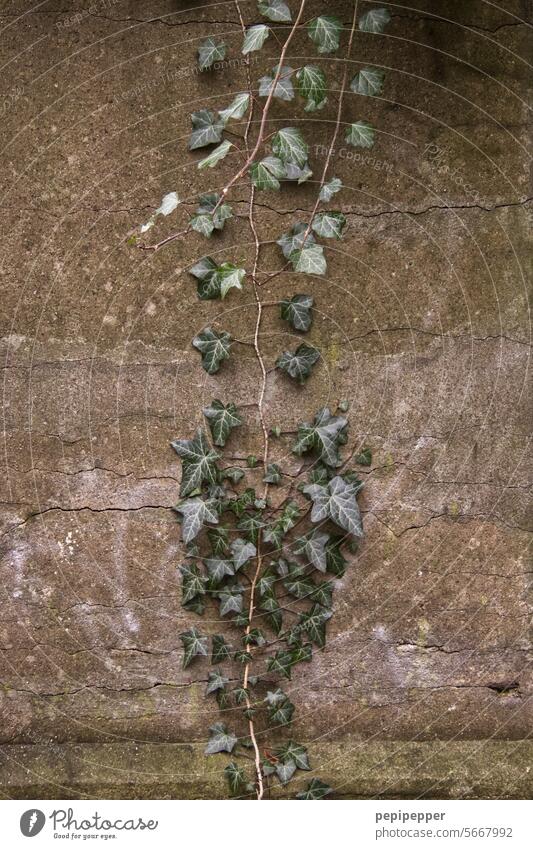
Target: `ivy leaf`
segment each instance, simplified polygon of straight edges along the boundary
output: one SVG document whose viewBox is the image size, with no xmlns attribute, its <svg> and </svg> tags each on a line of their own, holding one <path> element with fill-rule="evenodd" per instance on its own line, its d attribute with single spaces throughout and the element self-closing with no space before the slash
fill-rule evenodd
<svg viewBox="0 0 533 849">
<path fill-rule="evenodd" d="M 221 471 L 221 479 L 229 479 L 232 483 L 236 484 L 244 477 L 245 473 L 241 468 L 235 467 L 231 467 Z"/>
<path fill-rule="evenodd" d="M 285 172 L 284 179 L 290 181 L 296 181 L 301 184 L 308 180 L 312 176 L 312 172 L 307 162 L 301 167 L 292 163 L 287 163 L 285 166 Z"/>
<path fill-rule="evenodd" d="M 277 68 L 273 68 L 271 73 L 260 78 L 258 89 L 258 95 L 261 97 L 268 97 L 273 90 L 273 97 L 287 102 L 294 99 L 294 89 L 292 81 L 293 69 L 289 66 L 284 66 L 281 70 L 274 88 L 274 81 L 277 76 Z"/>
<path fill-rule="evenodd" d="M 154 212 L 147 222 L 140 227 L 140 234 L 145 233 L 155 225 L 157 217 L 161 215 L 168 216 L 176 209 L 180 202 L 177 192 L 173 191 L 164 195 L 160 205 Z"/>
<path fill-rule="evenodd" d="M 214 587 L 218 586 L 227 575 L 232 576 L 234 573 L 234 566 L 232 560 L 216 557 L 206 559 L 205 565 L 209 575 L 211 586 Z"/>
<path fill-rule="evenodd" d="M 208 193 L 200 196 L 200 203 L 197 209 L 197 213 L 210 216 L 215 229 L 220 230 L 224 228 L 226 220 L 233 218 L 233 212 L 231 206 L 227 203 L 219 203 L 221 197 L 216 193 Z"/>
<path fill-rule="evenodd" d="M 192 440 L 175 440 L 170 444 L 182 460 L 182 479 L 180 491 L 181 496 L 186 496 L 198 490 L 202 483 L 217 484 L 217 467 L 216 462 L 219 458 L 219 454 L 211 448 L 203 431 L 200 427 Z"/>
<path fill-rule="evenodd" d="M 324 238 L 333 238 L 340 239 L 344 228 L 347 222 L 346 218 L 341 212 L 329 212 L 318 213 L 314 218 L 312 224 L 313 230 L 320 236 Z"/>
<path fill-rule="evenodd" d="M 285 164 L 290 163 L 302 168 L 307 163 L 308 155 L 308 146 L 304 139 L 300 130 L 293 127 L 287 127 L 279 130 L 274 136 L 272 142 L 272 148 L 273 152 Z"/>
<path fill-rule="evenodd" d="M 209 407 L 204 408 L 203 412 L 208 421 L 214 444 L 221 447 L 225 446 L 227 440 L 232 430 L 242 424 L 242 420 L 237 411 L 237 407 L 232 402 L 225 406 L 220 400 L 215 399 Z"/>
<path fill-rule="evenodd" d="M 289 234 L 283 234 L 277 242 L 282 249 L 283 254 L 286 259 L 290 259 L 295 252 L 301 250 L 304 246 L 304 240 L 308 227 L 305 223 L 300 222 L 295 224 Z M 313 233 L 310 229 L 305 242 L 305 247 L 312 247 L 316 242 Z"/>
<path fill-rule="evenodd" d="M 357 94 L 368 96 L 376 96 L 382 94 L 383 85 L 385 74 L 383 70 L 373 67 L 363 67 L 354 77 L 350 86 L 352 91 Z"/>
<path fill-rule="evenodd" d="M 201 531 L 205 523 L 218 524 L 218 515 L 215 502 L 211 500 L 205 501 L 199 498 L 191 498 L 181 502 L 174 508 L 176 512 L 182 514 L 182 539 L 184 543 L 188 543 L 194 539 Z"/>
<path fill-rule="evenodd" d="M 242 119 L 248 109 L 250 101 L 250 95 L 246 92 L 242 92 L 236 95 L 230 106 L 225 109 L 218 112 L 220 118 L 225 124 L 231 119 Z"/>
<path fill-rule="evenodd" d="M 344 443 L 347 424 L 346 418 L 332 416 L 329 408 L 325 407 L 318 411 L 312 424 L 304 423 L 299 426 L 297 439 L 293 448 L 294 454 L 301 455 L 311 450 L 317 451 L 322 462 L 326 465 L 334 468 L 340 465 L 339 446 Z"/>
<path fill-rule="evenodd" d="M 220 615 L 224 616 L 228 613 L 232 612 L 241 613 L 243 606 L 243 594 L 244 588 L 239 584 L 235 584 L 224 588 L 218 593 L 219 603 Z"/>
<path fill-rule="evenodd" d="M 253 185 L 260 190 L 280 190 L 280 180 L 285 176 L 285 168 L 281 160 L 276 157 L 269 156 L 257 163 L 253 163 L 250 169 L 250 174 Z"/>
<path fill-rule="evenodd" d="M 333 585 L 332 581 L 327 580 L 321 582 L 315 586 L 309 596 L 310 599 L 325 608 L 331 608 L 332 603 Z"/>
<path fill-rule="evenodd" d="M 296 798 L 302 800 L 321 800 L 327 795 L 332 792 L 332 788 L 317 778 L 314 778 L 307 786 L 307 788 L 296 795 Z"/>
<path fill-rule="evenodd" d="M 315 604 L 310 612 L 302 615 L 297 626 L 298 631 L 304 631 L 312 642 L 316 644 L 319 648 L 324 648 L 326 641 L 325 630 L 326 622 L 331 618 L 332 614 L 330 610 L 322 607 L 318 604 Z"/>
<path fill-rule="evenodd" d="M 205 754 L 214 754 L 220 752 L 227 752 L 231 753 L 238 741 L 238 739 L 232 732 L 228 732 L 225 725 L 217 721 L 210 729 L 210 735 L 208 743 L 205 749 Z"/>
<path fill-rule="evenodd" d="M 247 782 L 246 775 L 244 769 L 234 762 L 232 762 L 224 768 L 224 774 L 228 782 L 231 795 L 236 795 L 246 788 Z"/>
<path fill-rule="evenodd" d="M 284 371 L 293 379 L 303 384 L 310 375 L 314 365 L 320 357 L 319 350 L 304 343 L 298 347 L 294 353 L 285 350 L 276 361 L 276 367 Z"/>
<path fill-rule="evenodd" d="M 218 119 L 213 112 L 203 109 L 191 114 L 191 118 L 193 129 L 189 142 L 189 149 L 192 150 L 207 146 L 221 141 L 222 133 L 224 126 L 223 122 Z"/>
<path fill-rule="evenodd" d="M 257 552 L 256 545 L 241 538 L 236 538 L 231 544 L 231 550 L 235 567 L 235 571 L 237 571 L 251 559 L 256 556 Z"/>
<path fill-rule="evenodd" d="M 205 579 L 196 565 L 183 564 L 179 567 L 182 578 L 182 601 L 184 605 L 191 601 L 198 596 L 205 595 Z"/>
<path fill-rule="evenodd" d="M 229 532 L 227 528 L 220 527 L 208 530 L 207 534 L 212 551 L 215 556 L 222 556 L 228 553 Z"/>
<path fill-rule="evenodd" d="M 258 581 L 257 584 L 258 591 L 260 596 L 266 595 L 270 593 L 277 580 L 276 576 L 269 568 L 263 572 Z"/>
<path fill-rule="evenodd" d="M 230 141 L 224 140 L 219 146 L 203 159 L 198 162 L 197 168 L 201 170 L 207 168 L 207 167 L 212 168 L 227 155 L 233 145 Z"/>
<path fill-rule="evenodd" d="M 231 337 L 227 332 L 223 331 L 219 334 L 208 327 L 194 338 L 192 344 L 202 353 L 202 367 L 210 374 L 215 374 L 219 369 L 221 364 L 224 360 L 229 358 L 230 353 Z"/>
<path fill-rule="evenodd" d="M 223 60 L 226 54 L 226 46 L 224 42 L 217 42 L 213 37 L 209 37 L 200 44 L 198 51 L 198 61 L 199 69 L 202 71 L 209 69 L 215 62 Z"/>
<path fill-rule="evenodd" d="M 311 564 L 319 571 L 325 573 L 327 566 L 326 546 L 330 538 L 328 534 L 321 533 L 315 530 L 310 534 L 295 541 L 295 553 L 305 556 L 306 562 Z"/>
<path fill-rule="evenodd" d="M 276 756 L 285 763 L 293 761 L 297 769 L 304 770 L 310 770 L 310 767 L 306 748 L 299 744 L 298 744 L 291 740 L 286 744 L 276 750 Z"/>
<path fill-rule="evenodd" d="M 338 178 L 334 177 L 332 180 L 324 184 L 320 192 L 319 196 L 319 200 L 323 202 L 329 202 L 336 193 L 342 189 L 342 181 Z"/>
<path fill-rule="evenodd" d="M 282 0 L 261 0 L 258 3 L 259 12 L 265 17 L 274 22 L 286 23 L 291 21 L 291 11 L 287 4 Z"/>
<path fill-rule="evenodd" d="M 305 486 L 302 490 L 313 500 L 313 507 L 310 520 L 315 523 L 329 518 L 342 529 L 359 537 L 363 536 L 362 521 L 354 490 L 354 485 L 346 482 L 341 476 L 335 476 L 325 487 L 318 484 L 312 484 Z"/>
<path fill-rule="evenodd" d="M 263 478 L 263 482 L 275 485 L 277 485 L 281 482 L 282 476 L 282 472 L 278 464 L 273 463 L 267 465 L 267 471 Z"/>
<path fill-rule="evenodd" d="M 268 711 L 270 720 L 273 724 L 281 726 L 288 725 L 291 723 L 295 708 L 295 707 L 280 689 L 275 692 L 281 694 L 281 700 L 274 702 L 269 702 L 269 706 Z M 267 693 L 267 701 L 269 696 L 273 697 L 274 693 Z"/>
<path fill-rule="evenodd" d="M 251 26 L 246 30 L 242 49 L 242 53 L 245 55 L 260 49 L 270 34 L 270 30 L 268 26 L 264 24 Z"/>
<path fill-rule="evenodd" d="M 366 466 L 370 466 L 372 462 L 372 452 L 370 448 L 364 448 L 361 453 L 354 457 L 354 462 L 360 465 Z"/>
<path fill-rule="evenodd" d="M 284 580 L 283 584 L 287 591 L 297 599 L 302 599 L 308 597 L 315 587 L 313 582 L 309 575 L 306 574 L 306 567 L 291 563 L 289 566 L 289 576 Z"/>
<path fill-rule="evenodd" d="M 291 255 L 290 259 L 293 265 L 294 271 L 315 275 L 324 275 L 327 270 L 327 265 L 322 246 L 316 244 L 309 247 L 305 247 L 301 250 L 297 250 Z"/>
<path fill-rule="evenodd" d="M 183 668 L 187 668 L 196 656 L 207 656 L 208 652 L 207 647 L 207 637 L 202 636 L 197 629 L 193 627 L 187 631 L 180 634 L 180 639 L 184 647 Z"/>
<path fill-rule="evenodd" d="M 280 675 L 290 680 L 293 661 L 292 653 L 286 650 L 278 650 L 275 655 L 269 658 L 267 662 L 267 670 Z"/>
<path fill-rule="evenodd" d="M 296 771 L 296 764 L 290 760 L 285 763 L 278 763 L 275 768 L 276 769 L 276 773 L 281 783 L 284 785 L 288 783 Z"/>
<path fill-rule="evenodd" d="M 219 635 L 214 635 L 212 638 L 212 664 L 223 662 L 231 656 L 229 648 L 223 636 Z"/>
<path fill-rule="evenodd" d="M 263 528 L 264 523 L 259 513 L 246 513 L 240 520 L 237 526 L 239 530 L 244 531 L 252 543 L 256 544 L 257 543 L 259 531 Z"/>
<path fill-rule="evenodd" d="M 196 215 L 191 218 L 190 224 L 191 228 L 196 231 L 207 237 L 210 237 L 214 229 L 214 224 L 211 217 L 208 215 Z"/>
<path fill-rule="evenodd" d="M 289 300 L 285 299 L 281 301 L 280 306 L 281 318 L 286 321 L 296 330 L 306 332 L 310 329 L 312 322 L 312 316 L 311 309 L 314 302 L 311 296 L 304 294 L 297 294 Z"/>
<path fill-rule="evenodd" d="M 371 124 L 365 121 L 359 121 L 348 126 L 345 137 L 346 141 L 354 147 L 370 148 L 374 145 L 375 137 L 375 129 Z"/>
<path fill-rule="evenodd" d="M 263 596 L 258 608 L 266 613 L 266 619 L 276 633 L 279 634 L 282 629 L 282 612 L 279 604 L 273 593 Z"/>
<path fill-rule="evenodd" d="M 343 28 L 343 24 L 337 17 L 328 15 L 321 16 L 311 21 L 308 26 L 308 33 L 310 38 L 317 46 L 319 54 L 334 52 L 339 49 L 340 38 Z"/>
<path fill-rule="evenodd" d="M 323 71 L 319 67 L 312 65 L 306 65 L 296 73 L 296 77 L 298 85 L 298 90 L 301 96 L 307 100 L 305 111 L 312 112 L 320 109 L 327 103 L 327 86 L 326 77 Z"/>
<path fill-rule="evenodd" d="M 359 30 L 364 32 L 379 33 L 383 32 L 389 22 L 391 17 L 389 11 L 383 8 L 378 9 L 372 9 L 364 14 L 359 21 Z"/>
<path fill-rule="evenodd" d="M 229 679 L 224 676 L 219 669 L 209 673 L 207 686 L 206 689 L 206 695 L 214 693 L 220 690 L 224 690 L 227 683 L 229 683 Z"/>
<path fill-rule="evenodd" d="M 343 538 L 332 538 L 326 547 L 326 568 L 328 573 L 333 574 L 337 577 L 342 577 L 346 570 L 346 566 L 347 562 L 340 549 Z"/>
</svg>

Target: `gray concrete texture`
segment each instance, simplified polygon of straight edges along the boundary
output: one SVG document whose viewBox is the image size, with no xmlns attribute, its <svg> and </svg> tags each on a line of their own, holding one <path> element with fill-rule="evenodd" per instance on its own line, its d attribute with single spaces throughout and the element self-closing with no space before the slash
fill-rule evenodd
<svg viewBox="0 0 533 849">
<path fill-rule="evenodd" d="M 259 365 L 244 344 L 214 377 L 207 376 L 189 342 L 209 322 L 250 343 L 255 319 L 254 299 L 248 288 L 221 303 L 199 302 L 186 266 L 204 254 L 250 264 L 253 247 L 244 221 L 235 220 L 209 245 L 198 233 L 155 254 L 138 251 L 127 239 L 152 213 L 166 192 L 176 190 L 185 203 L 152 230 L 156 240 L 183 226 L 199 192 L 222 187 L 241 160 L 233 153 L 214 171 L 198 172 L 186 147 L 192 109 L 225 106 L 245 85 L 244 67 L 237 61 L 205 75 L 193 72 L 199 39 L 222 35 L 236 58 L 242 41 L 234 3 L 115 0 L 28 2 L 12 0 L 0 10 L 2 56 L 1 201 L 3 224 L 0 315 L 3 395 L 0 598 L 0 791 L 4 797 L 150 796 L 211 797 L 224 794 L 220 759 L 202 757 L 207 725 L 218 714 L 203 696 L 206 668 L 183 669 L 179 633 L 197 619 L 180 606 L 180 531 L 171 507 L 177 502 L 180 466 L 168 442 L 191 435 L 212 397 L 243 404 L 244 426 L 227 450 L 240 459 L 261 446 L 255 409 Z M 264 301 L 307 290 L 316 299 L 317 315 L 309 338 L 323 357 L 304 390 L 274 372 L 269 375 L 266 412 L 269 424 L 291 429 L 321 406 L 350 399 L 351 446 L 368 445 L 374 454 L 361 499 L 366 537 L 338 587 L 326 650 L 298 669 L 288 689 L 297 707 L 294 736 L 308 743 L 316 774 L 334 782 L 339 796 L 523 796 L 531 794 L 531 510 L 530 273 L 531 269 L 528 81 L 531 52 L 531 4 L 416 0 L 387 5 L 393 16 L 385 36 L 356 36 L 352 69 L 371 62 L 388 70 L 382 98 L 347 97 L 342 121 L 369 119 L 378 129 L 376 146 L 370 152 L 350 150 L 340 136 L 331 169 L 346 185 L 336 204 L 349 218 L 345 238 L 329 248 L 327 280 L 283 273 L 264 288 Z M 313 206 L 317 182 L 257 196 L 262 272 L 281 267 L 275 240 Z M 272 109 L 272 129 L 302 119 L 317 177 L 332 130 L 337 99 L 334 93 L 324 111 L 311 116 L 279 102 Z M 266 310 L 261 339 L 268 367 L 294 339 L 273 308 Z M 277 49 L 272 38 L 251 65 L 254 80 L 273 66 Z M 290 53 L 293 67 L 317 59 L 311 42 L 298 36 Z M 351 2 L 310 2 L 308 18 L 327 7 L 349 24 Z M 233 209 L 244 214 L 248 191 L 245 181 L 232 192 Z M 324 56 L 331 87 L 338 88 L 341 64 Z M 245 20 L 257 23 L 256 4 L 242 1 Z M 278 449 L 294 465 L 288 436 Z"/>
</svg>

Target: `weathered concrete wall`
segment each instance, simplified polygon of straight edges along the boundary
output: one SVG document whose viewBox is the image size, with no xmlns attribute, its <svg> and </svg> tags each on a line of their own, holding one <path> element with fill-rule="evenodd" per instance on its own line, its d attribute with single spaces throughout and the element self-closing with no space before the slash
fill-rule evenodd
<svg viewBox="0 0 533 849">
<path fill-rule="evenodd" d="M 234 5 L 130 0 L 13 2 L 2 7 L 2 244 L 1 355 L 4 413 L 1 498 L 0 771 L 4 796 L 219 795 L 219 766 L 200 755 L 210 714 L 197 670 L 182 672 L 178 634 L 188 622 L 179 604 L 179 530 L 170 507 L 177 501 L 179 467 L 168 441 L 192 433 L 205 402 L 216 396 L 243 404 L 255 400 L 258 366 L 246 347 L 213 378 L 207 377 L 190 345 L 191 337 L 217 314 L 216 304 L 197 301 L 194 284 L 181 269 L 208 249 L 200 235 L 152 256 L 128 246 L 127 237 L 173 188 L 187 201 L 232 173 L 234 158 L 209 175 L 198 175 L 185 151 L 190 110 L 227 100 L 244 86 L 243 67 L 228 67 L 214 77 L 190 73 L 199 37 L 222 32 L 237 54 L 240 37 Z M 333 780 L 342 795 L 524 796 L 530 793 L 531 669 L 528 592 L 531 530 L 531 433 L 529 272 L 531 255 L 526 93 L 530 4 L 417 0 L 393 7 L 387 37 L 356 39 L 354 66 L 371 61 L 389 68 L 384 98 L 362 104 L 349 95 L 345 117 L 373 119 L 379 130 L 373 161 L 350 160 L 341 142 L 332 168 L 346 186 L 340 204 L 350 220 L 347 235 L 330 253 L 329 281 L 305 280 L 321 314 L 310 336 L 324 358 L 304 392 L 272 374 L 268 389 L 268 421 L 295 424 L 323 404 L 349 397 L 353 440 L 374 449 L 363 494 L 366 538 L 337 595 L 328 646 L 310 667 L 299 670 L 290 688 L 298 707 L 297 736 L 309 741 L 317 771 Z M 261 239 L 273 240 L 313 203 L 313 185 L 259 198 Z M 219 306 L 218 319 L 239 338 L 249 340 L 254 318 L 253 299 L 246 293 Z M 267 313 L 262 338 L 270 366 L 289 338 L 274 311 Z M 233 223 L 214 247 L 224 259 L 252 256 L 242 230 Z M 270 301 L 302 287 L 295 275 L 281 275 L 263 296 Z M 332 124 L 311 124 L 317 174 Z M 242 457 L 257 445 L 257 423 L 248 407 Z M 263 268 L 278 268 L 277 250 L 266 247 Z M 350 2 L 327 3 L 349 21 Z M 293 108 L 277 104 L 274 117 L 285 122 Z M 309 42 L 296 42 L 294 56 L 310 56 Z M 257 78 L 273 63 L 262 57 L 252 71 Z M 171 233 L 179 213 L 156 230 Z M 335 97 L 319 119 L 334 116 Z M 256 4 L 243 3 L 249 21 Z"/>
</svg>

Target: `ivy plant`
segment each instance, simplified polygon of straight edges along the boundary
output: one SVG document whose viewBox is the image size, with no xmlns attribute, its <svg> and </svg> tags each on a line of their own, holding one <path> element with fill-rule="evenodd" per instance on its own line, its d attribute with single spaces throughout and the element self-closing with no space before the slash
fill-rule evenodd
<svg viewBox="0 0 533 849">
<path fill-rule="evenodd" d="M 283 433 L 283 423 L 267 423 L 266 383 L 272 370 L 279 380 L 305 384 L 320 365 L 320 351 L 311 341 L 303 340 L 267 364 L 259 342 L 263 311 L 277 307 L 280 325 L 299 337 L 313 333 L 314 298 L 304 291 L 306 278 L 328 274 L 328 244 L 342 239 L 347 227 L 346 214 L 335 206 L 344 186 L 330 168 L 340 132 L 353 147 L 370 148 L 376 143 L 376 129 L 365 117 L 365 103 L 382 93 L 386 81 L 382 68 L 353 63 L 355 41 L 382 34 L 391 17 L 386 9 L 370 8 L 347 23 L 329 12 L 306 20 L 306 1 L 259 0 L 253 22 L 246 25 L 239 0 L 234 0 L 243 33 L 238 46 L 244 58 L 247 88 L 219 107 L 192 112 L 189 148 L 200 170 L 214 168 L 234 150 L 239 164 L 223 188 L 200 194 L 185 228 L 154 244 L 138 244 L 143 250 L 157 250 L 179 238 L 211 239 L 228 226 L 234 228 L 232 243 L 239 244 L 239 228 L 249 226 L 256 252 L 250 268 L 236 256 L 220 260 L 218 250 L 206 251 L 188 270 L 200 300 L 234 299 L 249 289 L 258 304 L 252 343 L 261 375 L 256 406 L 262 445 L 260 461 L 254 456 L 235 462 L 223 457 L 228 444 L 234 457 L 244 419 L 234 400 L 213 397 L 201 413 L 202 427 L 171 444 L 181 461 L 181 487 L 175 511 L 180 523 L 184 557 L 179 568 L 183 606 L 197 622 L 182 633 L 183 668 L 209 667 L 204 673 L 206 698 L 215 702 L 222 715 L 206 731 L 205 754 L 223 757 L 222 769 L 231 797 L 266 798 L 276 783 L 284 788 L 297 779 L 296 799 L 323 799 L 333 790 L 317 776 L 301 779 L 312 770 L 308 749 L 292 730 L 296 709 L 289 685 L 301 664 L 311 664 L 315 652 L 324 650 L 334 606 L 334 585 L 348 567 L 347 549 L 354 553 L 364 530 L 358 500 L 362 484 L 355 467 L 371 465 L 371 451 L 367 446 L 342 456 L 348 437 L 347 402 L 340 402 L 336 410 L 322 406 L 311 421 L 301 421 L 295 433 Z M 261 300 L 262 272 L 258 271 L 262 246 L 256 224 L 257 192 L 280 192 L 284 183 L 300 184 L 309 180 L 318 166 L 316 198 L 311 210 L 278 235 L 279 266 L 270 276 L 289 270 L 297 291 L 287 291 L 277 304 Z M 233 355 L 236 342 L 216 321 L 200 329 L 191 341 L 208 375 L 216 374 Z M 319 113 L 330 99 L 336 102 L 330 145 L 322 167 L 310 159 L 310 133 L 305 130 L 305 113 Z M 198 44 L 198 69 L 211 74 L 235 47 L 212 35 Z M 313 60 L 293 68 L 289 55 L 291 43 L 299 30 L 308 41 Z M 280 439 L 282 456 L 289 447 L 300 466 L 296 477 L 272 459 L 273 445 Z M 232 205 L 235 186 L 248 186 L 247 215 L 235 216 Z M 149 221 L 150 229 L 158 216 L 184 207 L 173 191 Z M 264 53 L 264 74 L 253 81 L 251 55 Z M 340 65 L 343 80 L 330 86 L 328 79 Z M 284 118 L 270 121 L 274 101 Z"/>
</svg>

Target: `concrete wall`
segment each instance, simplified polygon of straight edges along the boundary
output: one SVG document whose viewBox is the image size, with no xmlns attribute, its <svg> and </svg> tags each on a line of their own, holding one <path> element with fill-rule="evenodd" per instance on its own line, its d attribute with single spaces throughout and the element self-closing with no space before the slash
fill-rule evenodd
<svg viewBox="0 0 533 849">
<path fill-rule="evenodd" d="M 4 796 L 215 796 L 223 793 L 219 760 L 201 755 L 212 710 L 203 697 L 205 670 L 182 670 L 179 632 L 191 622 L 179 605 L 179 529 L 171 509 L 178 495 L 179 465 L 168 441 L 189 435 L 201 420 L 201 408 L 215 396 L 244 405 L 255 400 L 259 368 L 246 346 L 213 378 L 207 377 L 189 341 L 214 316 L 237 337 L 249 341 L 255 315 L 252 295 L 232 293 L 223 305 L 197 301 L 193 280 L 181 269 L 209 250 L 199 234 L 154 255 L 140 252 L 126 241 L 171 189 L 191 204 L 200 191 L 224 184 L 237 163 L 231 156 L 215 173 L 199 174 L 186 150 L 190 110 L 227 103 L 245 84 L 241 65 L 202 75 L 192 72 L 199 38 L 223 33 L 236 57 L 241 38 L 233 3 L 113 0 L 29 2 L 14 0 L 2 6 L 1 208 L 3 220 L 0 316 L 3 401 L 0 598 L 0 772 Z M 369 119 L 379 128 L 372 160 L 351 159 L 341 140 L 331 166 L 347 187 L 338 198 L 349 222 L 346 237 L 329 251 L 328 282 L 284 274 L 267 287 L 265 301 L 304 289 L 314 295 L 319 313 L 310 337 L 324 357 L 304 392 L 273 373 L 268 384 L 268 420 L 293 427 L 320 406 L 349 398 L 352 444 L 369 444 L 374 454 L 362 498 L 366 536 L 337 593 L 328 646 L 309 667 L 299 669 L 289 689 L 298 708 L 295 735 L 308 742 L 317 772 L 345 796 L 522 796 L 530 793 L 531 671 L 530 613 L 531 467 L 530 319 L 531 191 L 528 174 L 527 82 L 531 5 L 517 0 L 499 3 L 417 0 L 389 6 L 393 19 L 385 37 L 357 37 L 353 64 L 374 62 L 389 69 L 382 100 L 347 99 L 344 120 Z M 258 197 L 261 240 L 274 240 L 313 204 L 313 184 Z M 251 260 L 249 233 L 232 221 L 213 249 L 221 258 Z M 319 174 L 336 104 L 336 97 L 308 128 L 315 174 Z M 290 338 L 273 310 L 267 311 L 262 340 L 269 367 Z M 244 444 L 229 443 L 240 457 L 257 448 L 259 433 L 252 406 L 245 408 Z M 152 231 L 160 238 L 185 220 L 182 208 Z M 256 79 L 272 66 L 272 42 L 252 69 Z M 293 64 L 315 54 L 307 40 L 295 41 Z M 268 271 L 279 267 L 277 248 L 266 246 L 261 264 Z M 275 121 L 292 121 L 293 107 L 276 104 Z M 327 3 L 348 23 L 351 3 Z M 247 20 L 256 20 L 255 3 L 242 2 Z M 247 198 L 244 185 L 234 192 L 235 208 Z M 340 69 L 330 61 L 330 79 L 338 82 Z"/>
</svg>

